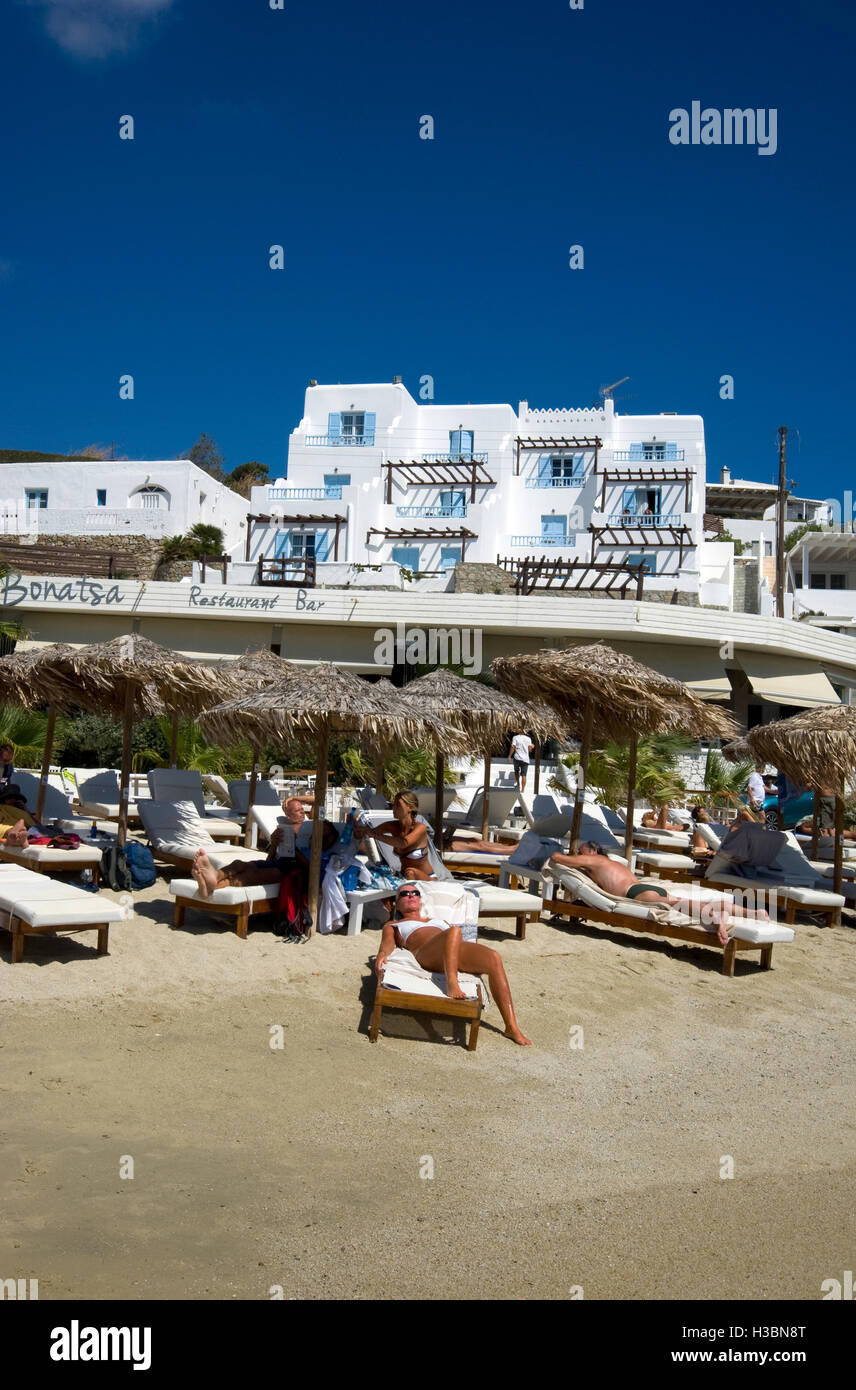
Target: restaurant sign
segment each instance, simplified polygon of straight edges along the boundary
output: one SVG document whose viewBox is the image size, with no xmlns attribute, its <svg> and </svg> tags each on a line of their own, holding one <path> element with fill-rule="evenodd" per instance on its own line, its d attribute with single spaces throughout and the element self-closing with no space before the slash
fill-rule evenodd
<svg viewBox="0 0 856 1390">
<path fill-rule="evenodd" d="M 70 579 L 55 579 L 24 577 L 20 572 L 10 571 L 3 579 L 2 605 L 11 608 L 48 603 L 95 609 L 102 606 L 113 609 L 127 607 L 137 611 L 144 594 L 156 604 L 160 589 L 168 586 L 106 581 L 85 577 Z M 252 610 L 282 613 L 286 596 L 280 593 L 264 596 L 250 590 L 244 593 L 217 586 L 190 585 L 182 590 L 183 606 L 195 609 L 241 611 Z M 293 612 L 318 611 L 326 606 L 326 601 L 309 597 L 307 590 L 300 588 L 293 596 Z M 173 607 L 171 592 L 167 606 Z"/>
</svg>

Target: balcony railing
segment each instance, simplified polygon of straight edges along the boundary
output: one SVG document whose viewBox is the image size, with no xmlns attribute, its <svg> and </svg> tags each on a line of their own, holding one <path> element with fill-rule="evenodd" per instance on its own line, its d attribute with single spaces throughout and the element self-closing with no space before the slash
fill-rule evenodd
<svg viewBox="0 0 856 1390">
<path fill-rule="evenodd" d="M 682 522 L 680 514 L 664 514 L 646 513 L 634 514 L 622 511 L 622 513 L 612 514 L 607 517 L 607 524 L 612 527 L 618 527 L 626 529 L 636 529 L 642 527 L 661 527 L 680 526 Z"/>
<path fill-rule="evenodd" d="M 665 446 L 663 452 L 646 451 L 640 446 L 632 446 L 628 449 L 614 451 L 613 456 L 614 462 L 667 462 L 684 461 L 685 451 L 672 446 Z"/>
<path fill-rule="evenodd" d="M 461 502 L 450 506 L 396 506 L 396 517 L 451 518 L 465 518 L 467 514 L 467 506 Z"/>
<path fill-rule="evenodd" d="M 487 463 L 488 457 L 487 452 L 480 452 L 466 451 L 462 453 L 426 453 L 422 455 L 422 461 L 428 463 Z"/>
<path fill-rule="evenodd" d="M 268 500 L 342 500 L 342 486 L 330 486 L 329 487 L 313 488 L 308 487 L 300 488 L 284 488 L 268 487 Z"/>
<path fill-rule="evenodd" d="M 510 537 L 510 546 L 531 546 L 535 548 L 574 548 L 574 538 L 570 539 L 566 536 L 520 535 L 514 535 Z"/>
<path fill-rule="evenodd" d="M 367 432 L 360 435 L 350 435 L 330 436 L 329 434 L 321 435 L 306 436 L 304 442 L 306 446 L 357 446 L 374 446 L 375 436 L 373 432 Z"/>
<path fill-rule="evenodd" d="M 526 479 L 526 488 L 530 489 L 557 488 L 581 488 L 586 482 L 585 476 L 575 476 L 573 477 L 532 477 Z"/>
</svg>

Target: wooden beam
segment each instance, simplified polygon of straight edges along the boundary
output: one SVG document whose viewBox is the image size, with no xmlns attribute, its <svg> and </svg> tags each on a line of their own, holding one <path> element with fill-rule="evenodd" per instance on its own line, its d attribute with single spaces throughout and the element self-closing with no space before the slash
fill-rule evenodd
<svg viewBox="0 0 856 1390">
<path fill-rule="evenodd" d="M 584 790 L 587 782 L 588 765 L 591 751 L 594 713 L 594 702 L 589 698 L 586 702 L 581 744 L 579 769 L 577 777 L 571 833 L 571 855 L 578 854 Z"/>
</svg>

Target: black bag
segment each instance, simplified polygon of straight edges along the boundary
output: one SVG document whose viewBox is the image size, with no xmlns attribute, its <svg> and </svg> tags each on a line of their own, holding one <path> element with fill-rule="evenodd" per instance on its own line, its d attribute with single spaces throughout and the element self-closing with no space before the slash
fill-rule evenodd
<svg viewBox="0 0 856 1390">
<path fill-rule="evenodd" d="M 110 889 L 114 891 L 130 891 L 133 887 L 131 873 L 127 860 L 124 848 L 114 847 L 102 851 L 101 868 L 101 877 Z"/>
</svg>

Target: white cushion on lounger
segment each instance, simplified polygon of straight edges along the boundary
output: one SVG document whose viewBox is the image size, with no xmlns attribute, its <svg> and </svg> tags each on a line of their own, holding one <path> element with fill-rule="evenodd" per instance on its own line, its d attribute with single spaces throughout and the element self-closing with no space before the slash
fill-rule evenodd
<svg viewBox="0 0 856 1390">
<path fill-rule="evenodd" d="M 228 834 L 234 835 L 237 828 L 234 823 L 216 821 L 200 817 L 193 802 L 157 802 L 142 799 L 139 803 L 140 814 L 145 830 L 155 846 L 163 848 L 165 852 L 180 854 L 200 848 L 211 848 L 220 825 Z M 181 848 L 167 848 L 168 843 Z"/>
<path fill-rule="evenodd" d="M 217 889 L 207 897 L 198 900 L 214 907 L 218 904 L 231 905 L 259 901 L 264 898 L 277 899 L 281 888 L 278 882 L 240 887 L 231 886 Z M 169 886 L 170 894 L 190 899 L 199 898 L 197 885 L 194 879 L 184 879 L 173 878 Z"/>
<path fill-rule="evenodd" d="M 830 892 L 811 888 L 790 886 L 773 880 L 752 879 L 730 874 L 717 873 L 715 882 L 747 890 L 764 890 L 769 893 L 776 892 L 777 896 L 783 899 L 789 899 L 806 906 L 825 907 L 841 907 L 845 905 L 843 896 Z"/>
<path fill-rule="evenodd" d="M 85 817 L 73 816 L 69 818 L 60 819 L 56 821 L 57 829 L 64 832 L 73 832 L 79 834 L 83 840 L 88 838 L 91 830 L 92 820 L 96 818 L 96 827 L 99 833 L 110 836 L 115 836 L 117 832 L 117 826 L 114 820 L 99 820 L 95 817 Z"/>
<path fill-rule="evenodd" d="M 63 897 L 40 900 L 30 903 L 21 900 L 14 909 L 14 914 L 33 928 L 110 923 L 123 919 L 123 908 L 104 897 L 97 897 L 79 890 L 80 897 L 69 898 L 67 889 Z"/>
<path fill-rule="evenodd" d="M 508 856 L 484 852 L 449 851 L 443 854 L 443 859 L 446 864 L 495 864 L 499 866 L 505 862 Z"/>
<path fill-rule="evenodd" d="M 701 822 L 697 822 L 694 827 L 707 846 L 715 851 L 720 848 L 721 842 L 719 838 L 709 825 Z"/>
<path fill-rule="evenodd" d="M 521 891 L 489 885 L 480 882 L 470 887 L 478 898 L 479 916 L 508 915 L 525 912 L 533 912 L 539 910 L 539 899 L 532 894 Z"/>
<path fill-rule="evenodd" d="M 694 867 L 694 861 L 687 855 L 678 854 L 652 850 L 636 851 L 637 863 L 660 869 L 686 869 Z"/>
<path fill-rule="evenodd" d="M 101 863 L 101 848 L 92 848 L 82 845 L 77 849 L 59 849 L 46 846 L 30 846 L 26 848 L 10 846 L 3 841 L 0 847 L 5 854 L 25 865 L 37 863 L 47 865 L 75 867 L 83 868 Z"/>
</svg>

